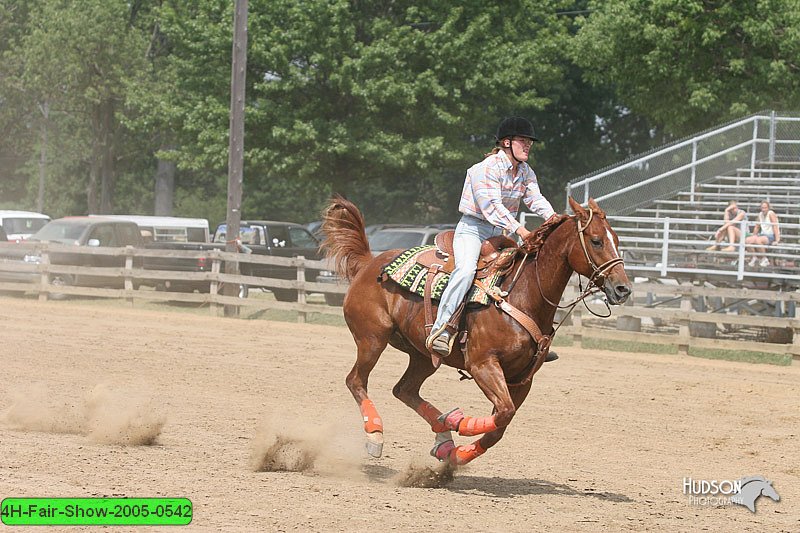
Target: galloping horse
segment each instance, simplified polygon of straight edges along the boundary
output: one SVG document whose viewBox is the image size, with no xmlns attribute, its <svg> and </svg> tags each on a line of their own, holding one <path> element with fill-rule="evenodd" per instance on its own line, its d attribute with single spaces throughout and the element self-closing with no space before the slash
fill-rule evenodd
<svg viewBox="0 0 800 533">
<path fill-rule="evenodd" d="M 469 333 L 464 352 L 457 342 L 450 355 L 442 361 L 449 366 L 468 371 L 495 408 L 491 416 L 470 418 L 457 409 L 444 414 L 419 396 L 421 385 L 437 370 L 425 345 L 426 340 L 423 299 L 381 275 L 383 268 L 402 251 L 391 250 L 372 258 L 362 215 L 355 205 L 340 196 L 335 196 L 326 208 L 322 229 L 326 236 L 321 246 L 340 275 L 351 281 L 343 306 L 344 317 L 357 345 L 357 359 L 345 382 L 362 412 L 369 455 L 381 457 L 383 442 L 383 423 L 367 391 L 369 375 L 388 344 L 410 355 L 408 368 L 393 389 L 393 395 L 423 417 L 437 435 L 432 455 L 453 465 L 463 465 L 481 455 L 500 440 L 514 415 L 530 391 L 532 374 L 540 367 L 548 348 L 538 349 L 530 329 L 504 312 L 498 304 L 465 311 L 466 329 Z M 549 342 L 557 305 L 573 271 L 589 278 L 591 284 L 603 291 L 611 304 L 622 304 L 632 292 L 618 249 L 618 238 L 607 222 L 605 214 L 592 198 L 587 210 L 570 198 L 573 216 L 561 215 L 556 223 L 543 225 L 522 244 L 515 257 L 514 276 L 506 276 L 499 298 L 531 319 Z M 470 445 L 454 446 L 451 431 L 467 436 L 483 435 Z"/>
</svg>

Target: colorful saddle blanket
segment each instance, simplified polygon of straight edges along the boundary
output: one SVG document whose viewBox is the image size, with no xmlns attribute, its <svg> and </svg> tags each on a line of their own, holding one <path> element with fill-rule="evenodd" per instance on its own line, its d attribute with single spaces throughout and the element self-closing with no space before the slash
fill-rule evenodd
<svg viewBox="0 0 800 533">
<path fill-rule="evenodd" d="M 418 262 L 416 258 L 421 254 L 432 249 L 435 245 L 425 245 L 416 247 L 406 250 L 399 255 L 384 268 L 383 272 L 402 287 L 424 298 L 424 290 L 429 272 L 428 268 Z M 431 299 L 439 300 L 450 278 L 450 273 L 438 272 L 434 277 L 431 290 Z M 478 303 L 486 306 L 491 300 L 482 289 L 473 285 L 467 297 L 467 303 Z M 498 285 L 504 277 L 498 273 L 494 273 L 483 279 L 488 290 Z"/>
</svg>

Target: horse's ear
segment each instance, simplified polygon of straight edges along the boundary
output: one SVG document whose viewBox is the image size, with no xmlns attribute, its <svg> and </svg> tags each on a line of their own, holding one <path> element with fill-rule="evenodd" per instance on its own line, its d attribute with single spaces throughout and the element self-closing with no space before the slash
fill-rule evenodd
<svg viewBox="0 0 800 533">
<path fill-rule="evenodd" d="M 601 217 L 605 217 L 605 213 L 599 206 L 596 201 L 592 198 L 590 198 L 588 202 L 589 207 L 591 208 L 594 213 L 601 216 Z"/>
<path fill-rule="evenodd" d="M 587 219 L 588 215 L 587 211 L 576 201 L 570 196 L 568 199 L 570 206 L 572 210 L 578 217 L 582 219 Z"/>
</svg>

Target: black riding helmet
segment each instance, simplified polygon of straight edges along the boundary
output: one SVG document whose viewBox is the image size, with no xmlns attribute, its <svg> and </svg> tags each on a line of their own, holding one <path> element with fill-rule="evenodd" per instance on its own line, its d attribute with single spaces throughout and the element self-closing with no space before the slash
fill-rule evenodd
<svg viewBox="0 0 800 533">
<path fill-rule="evenodd" d="M 496 142 L 508 137 L 516 136 L 529 138 L 536 142 L 540 141 L 535 135 L 533 126 L 526 118 L 514 116 L 503 119 L 498 128 L 496 136 Z"/>
</svg>

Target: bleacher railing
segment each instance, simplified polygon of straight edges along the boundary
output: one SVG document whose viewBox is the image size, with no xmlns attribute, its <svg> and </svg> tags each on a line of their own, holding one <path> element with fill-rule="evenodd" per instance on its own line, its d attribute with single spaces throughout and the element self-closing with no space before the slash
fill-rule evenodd
<svg viewBox="0 0 800 533">
<path fill-rule="evenodd" d="M 631 217 L 627 216 L 609 216 L 610 221 L 620 239 L 620 247 L 625 263 L 626 270 L 631 274 L 652 278 L 679 278 L 700 277 L 704 279 L 765 281 L 784 286 L 800 287 L 800 244 L 795 236 L 799 234 L 800 224 L 780 223 L 781 243 L 764 246 L 765 254 L 756 250 L 756 245 L 746 244 L 740 240 L 735 243 L 732 251 L 722 251 L 730 245 L 725 238 L 717 250 L 711 251 L 706 248 L 715 244 L 714 234 L 721 224 L 720 219 Z M 742 235 L 751 234 L 756 222 L 744 220 L 738 224 Z M 765 256 L 769 261 L 769 266 L 761 266 L 758 261 Z"/>
<path fill-rule="evenodd" d="M 566 186 L 566 194 L 585 204 L 590 197 L 596 199 L 609 214 L 624 215 L 632 213 L 639 207 L 684 191 L 690 191 L 690 202 L 694 202 L 694 193 L 698 185 L 742 167 L 754 169 L 758 163 L 800 162 L 800 116 L 779 115 L 773 111 L 754 115 L 677 142 L 657 150 L 574 180 Z"/>
</svg>

